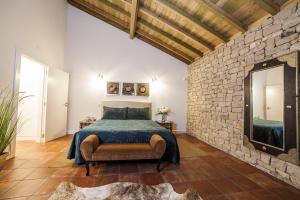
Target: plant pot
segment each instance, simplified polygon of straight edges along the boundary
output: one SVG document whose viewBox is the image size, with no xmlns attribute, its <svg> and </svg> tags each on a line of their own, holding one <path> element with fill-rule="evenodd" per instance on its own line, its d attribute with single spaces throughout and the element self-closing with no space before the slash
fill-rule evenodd
<svg viewBox="0 0 300 200">
<path fill-rule="evenodd" d="M 0 168 L 3 167 L 9 154 L 10 153 L 6 152 L 0 155 Z"/>
</svg>

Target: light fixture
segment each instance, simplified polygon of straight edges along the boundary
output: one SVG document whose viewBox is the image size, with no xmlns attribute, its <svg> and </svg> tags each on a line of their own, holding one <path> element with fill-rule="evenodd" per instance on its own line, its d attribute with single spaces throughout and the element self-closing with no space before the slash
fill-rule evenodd
<svg viewBox="0 0 300 200">
<path fill-rule="evenodd" d="M 103 80 L 103 75 L 104 74 L 100 73 L 99 72 L 98 77 L 100 80 Z"/>
<path fill-rule="evenodd" d="M 154 82 L 158 81 L 158 78 L 157 77 L 153 77 L 152 80 L 152 82 Z"/>
<path fill-rule="evenodd" d="M 105 88 L 106 83 L 104 79 L 104 75 L 101 73 L 97 74 L 95 74 L 91 75 L 91 79 L 89 80 L 91 80 L 90 84 L 91 82 L 91 87 L 97 90 L 101 89 L 99 90 L 101 90 Z"/>
<path fill-rule="evenodd" d="M 156 93 L 160 91 L 162 86 L 161 82 L 160 81 L 157 77 L 158 76 L 156 76 L 152 78 L 152 82 L 150 86 L 151 86 L 151 93 Z"/>
</svg>

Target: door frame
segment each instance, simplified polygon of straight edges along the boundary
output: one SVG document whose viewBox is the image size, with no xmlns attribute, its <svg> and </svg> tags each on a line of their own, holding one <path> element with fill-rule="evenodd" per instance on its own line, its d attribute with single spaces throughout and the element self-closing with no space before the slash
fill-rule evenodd
<svg viewBox="0 0 300 200">
<path fill-rule="evenodd" d="M 36 58 L 26 51 L 16 48 L 15 51 L 14 75 L 13 90 L 15 93 L 19 93 L 20 81 L 21 61 L 22 56 L 24 56 L 38 63 L 44 67 L 44 71 L 43 76 L 44 76 L 43 80 L 43 88 L 42 105 L 41 124 L 41 130 L 39 135 L 37 135 L 35 141 L 38 143 L 44 143 L 45 141 L 45 121 L 46 111 L 45 100 L 47 92 L 47 81 L 48 65 Z M 17 110 L 18 112 L 19 107 L 18 105 Z M 15 150 L 15 144 L 14 146 L 14 152 Z M 16 135 L 15 137 L 14 141 L 15 139 L 16 141 Z"/>
</svg>

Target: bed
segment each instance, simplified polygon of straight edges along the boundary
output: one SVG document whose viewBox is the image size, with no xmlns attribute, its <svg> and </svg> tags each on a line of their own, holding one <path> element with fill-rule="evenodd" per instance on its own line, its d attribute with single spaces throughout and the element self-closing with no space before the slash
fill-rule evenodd
<svg viewBox="0 0 300 200">
<path fill-rule="evenodd" d="M 75 163 L 79 165 L 80 164 L 84 164 L 85 162 L 80 152 L 80 145 L 83 140 L 88 136 L 92 134 L 96 134 L 100 139 L 102 143 L 148 143 L 150 139 L 153 134 L 158 134 L 165 139 L 166 143 L 166 150 L 162 160 L 167 161 L 174 163 L 178 163 L 180 159 L 179 151 L 176 138 L 169 130 L 159 125 L 155 122 L 151 120 L 110 120 L 107 119 L 103 120 L 98 120 L 94 123 L 75 133 L 68 153 L 68 159 L 72 159 L 75 158 Z M 149 107 L 151 110 L 151 103 L 145 102 L 133 102 L 109 101 L 107 102 L 103 102 L 103 106 L 118 107 L 137 107 L 135 108 Z"/>
<path fill-rule="evenodd" d="M 262 119 L 254 119 L 253 122 L 253 140 L 264 143 L 281 148 L 283 147 L 283 123 L 279 121 L 266 120 Z"/>
</svg>

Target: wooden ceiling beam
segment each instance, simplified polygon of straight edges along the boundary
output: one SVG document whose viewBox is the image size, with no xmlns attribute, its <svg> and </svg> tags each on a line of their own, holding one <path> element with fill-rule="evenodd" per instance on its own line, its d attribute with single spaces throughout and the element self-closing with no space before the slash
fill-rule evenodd
<svg viewBox="0 0 300 200">
<path fill-rule="evenodd" d="M 193 34 L 179 26 L 172 22 L 166 19 L 161 16 L 159 16 L 150 10 L 146 8 L 142 7 L 140 10 L 142 13 L 164 24 L 173 30 L 173 31 L 178 32 L 188 38 L 196 42 L 202 46 L 204 48 L 209 51 L 213 51 L 214 50 L 214 46 L 209 43 L 198 36 Z"/>
<path fill-rule="evenodd" d="M 93 16 L 110 24 L 114 26 L 127 33 L 129 33 L 129 24 L 128 24 L 121 20 L 111 15 L 100 9 L 92 4 L 78 0 L 68 0 L 69 3 L 74 6 L 83 11 L 88 13 Z M 178 59 L 187 64 L 192 64 L 190 63 L 194 62 L 194 58 L 193 58 L 177 49 L 169 45 L 158 39 L 157 39 L 141 30 L 137 29 L 136 32 L 136 37 L 159 49 L 172 56 Z M 130 15 L 128 12 L 127 16 L 130 17 Z M 101 1 L 103 0 L 98 0 Z"/>
<path fill-rule="evenodd" d="M 213 12 L 216 16 L 220 17 L 227 22 L 232 26 L 238 30 L 242 32 L 245 32 L 247 29 L 242 23 L 231 15 L 226 12 L 221 8 L 215 4 L 208 0 L 194 0 L 197 2 L 201 4 L 203 4 L 207 6 L 211 12 Z"/>
<path fill-rule="evenodd" d="M 149 23 L 143 20 L 141 21 L 137 21 L 137 24 L 139 24 L 143 25 L 148 28 L 151 29 L 156 32 L 174 42 L 192 52 L 196 54 L 201 57 L 203 56 L 203 52 L 200 51 L 193 47 L 178 39 L 173 36 L 172 35 L 161 30 Z M 105 0 L 97 0 L 99 1 L 113 9 L 117 11 L 121 14 L 128 18 L 130 18 L 130 13 L 127 12 L 118 6 Z"/>
<path fill-rule="evenodd" d="M 188 50 L 191 51 L 196 54 L 200 57 L 204 56 L 203 55 L 203 52 L 195 48 L 176 38 L 170 34 L 164 31 L 163 31 L 150 23 L 144 20 L 139 20 L 138 24 L 139 23 L 149 29 L 169 39 L 170 39 L 181 46 L 182 46 Z"/>
<path fill-rule="evenodd" d="M 144 7 L 140 7 L 139 10 L 139 12 L 144 14 L 152 18 L 153 19 L 158 21 L 167 26 L 174 31 L 179 33 L 188 38 L 196 42 L 208 51 L 212 51 L 214 50 L 214 46 L 209 43 L 198 36 L 193 34 L 174 23 L 167 19 L 162 16 L 160 16 L 155 13 L 149 9 Z M 120 0 L 129 6 L 131 6 L 131 5 L 130 1 L 126 0 Z"/>
<path fill-rule="evenodd" d="M 113 16 L 109 15 L 101 10 L 97 7 L 92 4 L 82 1 L 72 0 L 68 0 L 68 4 L 69 3 L 75 7 L 97 18 L 127 33 L 129 33 L 129 31 L 128 24 L 127 26 L 124 22 Z"/>
<path fill-rule="evenodd" d="M 274 15 L 280 11 L 280 7 L 277 5 L 273 3 L 269 0 L 253 0 L 258 6 L 267 12 L 272 15 Z"/>
<path fill-rule="evenodd" d="M 212 35 L 224 43 L 225 43 L 230 40 L 229 39 L 220 33 L 216 31 L 212 28 L 202 22 L 198 18 L 191 15 L 190 15 L 183 10 L 177 7 L 173 4 L 170 2 L 166 0 L 154 0 L 155 2 L 164 7 L 174 12 L 187 20 L 188 20 L 193 23 L 199 27 Z"/>
<path fill-rule="evenodd" d="M 228 0 L 218 0 L 216 3 L 217 6 L 222 7 L 226 4 Z"/>
<path fill-rule="evenodd" d="M 190 64 L 194 62 L 194 58 L 193 58 L 189 56 L 177 49 L 172 46 L 166 44 L 161 40 L 157 38 L 152 37 L 151 35 L 140 29 L 137 29 L 136 33 L 138 38 L 165 52 L 175 57 L 183 62 L 187 64 Z"/>
<path fill-rule="evenodd" d="M 139 6 L 139 0 L 132 0 L 131 9 L 130 24 L 130 38 L 133 39 L 135 34 L 136 27 L 138 14 Z"/>
</svg>

